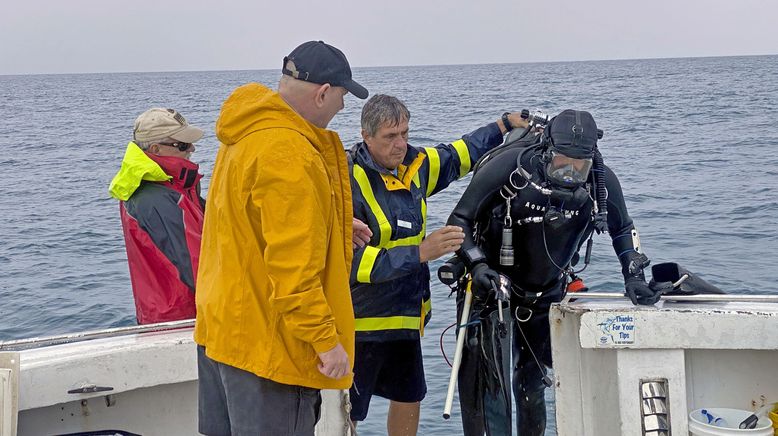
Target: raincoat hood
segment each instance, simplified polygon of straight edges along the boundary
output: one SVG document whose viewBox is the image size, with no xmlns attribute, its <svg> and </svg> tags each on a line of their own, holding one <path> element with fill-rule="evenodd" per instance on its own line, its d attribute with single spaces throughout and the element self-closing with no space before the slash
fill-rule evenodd
<svg viewBox="0 0 778 436">
<path fill-rule="evenodd" d="M 283 128 L 293 130 L 302 134 L 315 146 L 323 142 L 320 137 L 319 131 L 327 131 L 314 126 L 291 108 L 277 93 L 262 85 L 255 83 L 250 83 L 237 88 L 224 104 L 216 125 L 216 136 L 222 144 L 233 145 L 253 133 L 267 129 Z"/>
</svg>

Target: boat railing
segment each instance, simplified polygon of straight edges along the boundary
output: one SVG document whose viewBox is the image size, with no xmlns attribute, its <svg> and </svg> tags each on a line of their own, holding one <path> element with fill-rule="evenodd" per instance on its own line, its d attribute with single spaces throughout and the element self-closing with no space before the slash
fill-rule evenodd
<svg viewBox="0 0 778 436">
<path fill-rule="evenodd" d="M 190 328 L 194 326 L 194 319 L 184 320 L 142 325 L 112 328 L 67 334 L 16 340 L 0 341 L 0 351 L 16 351 L 90 340 L 136 334 L 174 330 L 179 329 Z M 696 295 L 664 295 L 660 300 L 675 302 L 743 302 L 778 303 L 778 295 L 752 294 L 700 294 Z M 579 293 L 568 293 L 561 303 L 568 303 L 572 300 L 592 300 L 625 299 L 625 294 L 614 292 L 583 292 Z"/>
<path fill-rule="evenodd" d="M 18 351 L 43 347 L 84 341 L 96 339 L 113 337 L 136 334 L 167 331 L 194 327 L 194 319 L 183 320 L 141 325 L 111 328 L 75 333 L 42 337 L 31 338 L 16 340 L 0 341 L 0 351 Z"/>
<path fill-rule="evenodd" d="M 778 295 L 752 294 L 698 294 L 696 295 L 663 295 L 660 301 L 683 302 L 748 302 L 771 303 L 778 303 Z M 609 292 L 583 292 L 577 293 L 571 292 L 566 295 L 561 303 L 569 303 L 572 299 L 579 300 L 593 300 L 624 299 L 628 298 L 623 293 Z"/>
</svg>

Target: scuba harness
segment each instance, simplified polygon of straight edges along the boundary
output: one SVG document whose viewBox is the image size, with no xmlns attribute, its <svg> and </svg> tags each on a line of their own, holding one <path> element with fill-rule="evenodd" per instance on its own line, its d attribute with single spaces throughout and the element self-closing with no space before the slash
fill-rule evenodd
<svg viewBox="0 0 778 436">
<path fill-rule="evenodd" d="M 571 145 L 556 145 L 549 131 L 556 117 L 552 118 L 540 111 L 530 112 L 525 109 L 520 115 L 530 123 L 526 129 L 510 131 L 503 144 L 495 148 L 482 157 L 474 166 L 474 175 L 488 162 L 508 150 L 518 147 L 523 147 L 516 159 L 516 169 L 508 175 L 508 180 L 500 189 L 499 193 L 506 203 L 499 262 L 500 266 L 513 266 L 515 262 L 512 243 L 513 225 L 525 225 L 533 223 L 547 223 L 554 227 L 554 223 L 570 217 L 570 212 L 563 209 L 565 204 L 572 204 L 570 210 L 580 207 L 589 200 L 593 201 L 592 219 L 594 230 L 599 234 L 607 231 L 607 190 L 605 186 L 604 162 L 594 140 L 589 154 L 592 160 L 591 171 L 582 185 L 558 187 L 548 180 L 537 180 L 522 164 L 522 160 L 527 152 L 535 153 L 530 162 L 539 155 L 542 163 L 548 164 L 557 148 L 568 152 L 582 143 L 583 130 L 580 111 L 575 111 L 575 123 L 572 127 Z M 543 216 L 532 216 L 514 222 L 510 214 L 512 201 L 522 189 L 530 187 L 548 198 Z M 583 271 L 590 262 L 594 231 L 588 238 L 584 266 L 581 270 L 573 271 L 568 264 L 560 267 L 550 255 L 546 242 L 545 227 L 543 227 L 543 237 L 546 254 L 553 265 L 575 282 L 577 274 Z M 570 264 L 576 265 L 581 256 L 576 252 Z M 597 140 L 603 137 L 602 130 L 596 129 Z M 563 204 L 558 208 L 550 204 L 552 200 Z"/>
</svg>

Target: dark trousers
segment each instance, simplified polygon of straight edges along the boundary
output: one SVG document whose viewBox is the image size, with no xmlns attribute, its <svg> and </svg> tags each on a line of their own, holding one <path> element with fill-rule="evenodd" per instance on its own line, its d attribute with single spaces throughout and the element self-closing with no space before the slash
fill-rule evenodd
<svg viewBox="0 0 778 436">
<path fill-rule="evenodd" d="M 252 373 L 212 360 L 205 355 L 205 347 L 197 346 L 199 386 L 199 404 L 198 409 L 200 433 L 211 436 L 313 436 L 315 426 L 319 418 L 321 402 L 320 390 L 311 388 L 282 384 L 257 376 Z"/>
</svg>

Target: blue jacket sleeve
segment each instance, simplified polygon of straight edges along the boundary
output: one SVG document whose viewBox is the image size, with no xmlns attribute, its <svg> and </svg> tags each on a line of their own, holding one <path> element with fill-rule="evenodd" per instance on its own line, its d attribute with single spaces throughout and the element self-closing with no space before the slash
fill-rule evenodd
<svg viewBox="0 0 778 436">
<path fill-rule="evenodd" d="M 351 277 L 351 283 L 380 283 L 394 280 L 418 271 L 422 265 L 420 261 L 418 245 L 395 247 L 388 249 L 367 245 L 355 251 L 352 264 Z"/>
<path fill-rule="evenodd" d="M 433 195 L 447 187 L 451 182 L 463 177 L 468 173 L 476 162 L 487 152 L 502 143 L 503 137 L 497 123 L 491 123 L 465 135 L 460 139 L 450 144 L 440 144 L 434 147 L 425 147 L 424 152 L 428 155 L 427 163 L 429 176 L 426 197 Z"/>
</svg>

